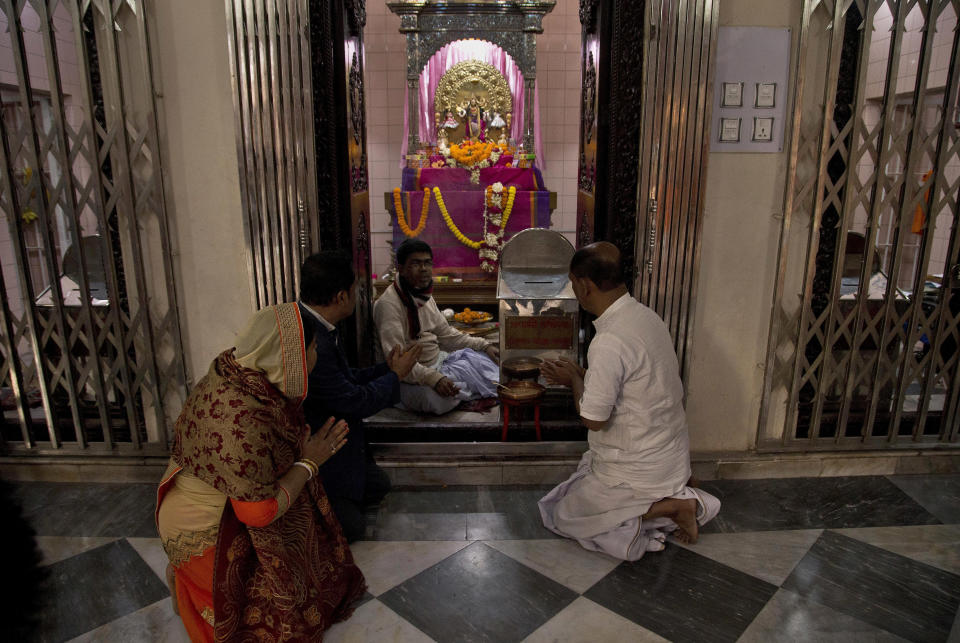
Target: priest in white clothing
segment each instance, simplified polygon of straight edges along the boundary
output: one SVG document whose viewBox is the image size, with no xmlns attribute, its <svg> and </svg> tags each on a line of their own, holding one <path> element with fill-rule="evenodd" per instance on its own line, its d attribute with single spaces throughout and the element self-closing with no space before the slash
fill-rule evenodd
<svg viewBox="0 0 960 643">
<path fill-rule="evenodd" d="M 469 336 L 452 327 L 440 311 L 431 294 L 433 282 L 432 249 L 426 242 L 411 238 L 404 241 L 396 250 L 398 278 L 376 301 L 373 308 L 374 320 L 383 353 L 389 355 L 394 346 L 405 346 L 414 341 L 423 347 L 418 362 L 400 384 L 400 399 L 405 408 L 421 413 L 442 414 L 452 410 L 464 400 L 496 396 L 496 386 L 499 379 L 498 349 L 482 338 Z"/>
<path fill-rule="evenodd" d="M 666 325 L 655 312 L 630 296 L 623 281 L 619 250 L 610 243 L 600 242 L 578 250 L 571 260 L 569 277 L 581 307 L 597 316 L 594 323 L 597 333 L 589 346 L 587 371 L 568 360 L 547 361 L 541 370 L 550 383 L 570 386 L 582 423 L 589 429 L 587 450 L 575 473 L 541 500 L 539 506 L 544 526 L 561 535 L 575 539 L 584 547 L 627 560 L 638 560 L 645 552 L 662 550 L 668 533 L 681 542 L 696 542 L 699 528 L 719 512 L 719 499 L 692 486 L 688 435 L 678 361 Z"/>
</svg>

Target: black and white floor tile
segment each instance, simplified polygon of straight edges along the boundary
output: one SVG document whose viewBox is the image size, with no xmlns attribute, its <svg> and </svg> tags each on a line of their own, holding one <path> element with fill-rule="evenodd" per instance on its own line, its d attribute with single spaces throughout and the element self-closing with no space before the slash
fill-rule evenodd
<svg viewBox="0 0 960 643">
<path fill-rule="evenodd" d="M 960 475 L 706 481 L 703 486 L 723 499 L 722 511 L 694 546 L 671 545 L 630 564 L 582 548 L 543 529 L 535 503 L 549 488 L 540 486 L 454 487 L 394 490 L 372 517 L 366 539 L 351 546 L 356 560 L 368 579 L 369 593 L 349 620 L 331 627 L 325 640 L 332 641 L 904 641 L 960 641 Z M 152 528 L 154 485 L 17 483 L 14 489 L 33 527 L 48 571 L 43 622 L 36 638 L 43 641 L 187 641 L 182 625 L 173 613 L 162 573 L 167 562 Z"/>
</svg>

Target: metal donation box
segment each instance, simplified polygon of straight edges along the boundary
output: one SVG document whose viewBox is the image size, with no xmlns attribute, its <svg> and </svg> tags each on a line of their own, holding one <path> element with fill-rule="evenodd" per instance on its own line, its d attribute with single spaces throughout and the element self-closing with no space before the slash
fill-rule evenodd
<svg viewBox="0 0 960 643">
<path fill-rule="evenodd" d="M 501 256 L 497 295 L 499 301 L 501 376 L 518 376 L 510 368 L 510 364 L 537 363 L 543 359 L 553 359 L 563 356 L 577 362 L 579 330 L 579 306 L 568 277 L 569 264 L 575 249 L 561 233 L 546 229 L 532 228 L 517 233 L 504 245 Z M 539 369 L 535 369 L 535 377 L 539 375 Z"/>
</svg>

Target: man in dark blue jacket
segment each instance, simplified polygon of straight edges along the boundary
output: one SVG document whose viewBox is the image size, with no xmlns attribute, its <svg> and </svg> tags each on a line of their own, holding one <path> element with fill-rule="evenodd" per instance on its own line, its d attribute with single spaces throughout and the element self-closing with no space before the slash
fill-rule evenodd
<svg viewBox="0 0 960 643">
<path fill-rule="evenodd" d="M 339 252 L 327 251 L 308 256 L 301 269 L 300 303 L 305 321 L 314 321 L 317 356 L 316 366 L 309 376 L 308 394 L 304 404 L 307 423 L 312 427 L 320 427 L 329 416 L 345 419 L 349 426 L 348 443 L 319 468 L 327 495 L 349 543 L 364 536 L 365 528 L 364 505 L 379 503 L 390 489 L 390 482 L 384 471 L 374 463 L 361 420 L 399 402 L 399 382 L 417 362 L 421 347 L 414 345 L 404 352 L 399 346 L 387 356 L 387 362 L 365 369 L 354 369 L 349 366 L 335 325 L 352 315 L 355 307 L 356 279 L 349 257 Z"/>
</svg>

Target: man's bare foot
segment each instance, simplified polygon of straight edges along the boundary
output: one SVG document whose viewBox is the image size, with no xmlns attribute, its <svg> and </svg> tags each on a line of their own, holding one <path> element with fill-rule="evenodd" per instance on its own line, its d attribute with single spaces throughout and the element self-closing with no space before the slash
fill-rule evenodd
<svg viewBox="0 0 960 643">
<path fill-rule="evenodd" d="M 688 499 L 684 500 L 676 500 L 677 506 L 676 511 L 669 516 L 678 526 L 673 535 L 680 543 L 691 544 L 696 543 L 698 536 L 698 524 L 696 520 L 696 515 L 697 503 L 695 499 Z"/>
<path fill-rule="evenodd" d="M 698 536 L 698 524 L 696 520 L 697 503 L 696 499 L 686 499 L 666 498 L 653 504 L 648 511 L 641 517 L 648 520 L 660 517 L 667 517 L 677 524 L 678 528 L 673 532 L 673 536 L 681 543 L 696 543 Z"/>
</svg>

